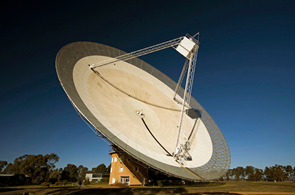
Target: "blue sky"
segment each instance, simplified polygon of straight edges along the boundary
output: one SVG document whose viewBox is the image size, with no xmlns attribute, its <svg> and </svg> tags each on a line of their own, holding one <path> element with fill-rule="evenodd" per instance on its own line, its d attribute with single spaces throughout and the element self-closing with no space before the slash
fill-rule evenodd
<svg viewBox="0 0 295 195">
<path fill-rule="evenodd" d="M 89 41 L 101 43 L 129 52 L 185 35 L 200 32 L 200 46 L 193 90 L 193 95 L 213 118 L 223 133 L 229 145 L 232 159 L 231 168 L 250 165 L 259 168 L 278 164 L 295 166 L 294 143 L 295 133 L 295 20 L 295 1 L 212 1 L 207 1 L 130 1 L 77 1 L 41 3 L 37 1 L 8 3 L 1 14 L 1 66 L 0 77 L 1 81 L 0 96 L 0 160 L 12 161 L 23 154 L 39 154 L 56 153 L 60 158 L 57 167 L 64 167 L 69 163 L 86 166 L 90 169 L 102 163 L 109 164 L 111 159 L 108 153 L 109 147 L 104 141 L 97 137 L 77 115 L 59 83 L 55 70 L 55 57 L 59 50 L 66 44 L 77 41 Z M 141 58 L 177 81 L 185 59 L 172 49 L 167 49 Z"/>
</svg>

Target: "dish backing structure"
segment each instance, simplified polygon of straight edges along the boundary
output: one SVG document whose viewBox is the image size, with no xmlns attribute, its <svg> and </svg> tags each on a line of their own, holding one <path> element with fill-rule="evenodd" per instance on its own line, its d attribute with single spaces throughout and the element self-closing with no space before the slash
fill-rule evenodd
<svg viewBox="0 0 295 195">
<path fill-rule="evenodd" d="M 190 101 L 186 104 L 181 104 L 184 98 L 185 90 L 163 73 L 139 58 L 126 57 L 130 55 L 123 51 L 106 45 L 90 42 L 74 42 L 63 47 L 58 53 L 56 59 L 56 71 L 61 84 L 69 99 L 82 118 L 92 125 L 97 133 L 134 158 L 151 167 L 169 175 L 188 180 L 207 180 L 220 178 L 227 172 L 230 166 L 230 152 L 226 141 L 222 133 L 214 121 L 206 111 L 194 98 L 189 95 Z M 180 43 L 185 41 L 188 37 L 180 37 L 176 42 L 178 52 L 185 56 L 179 47 Z M 182 130 L 178 130 L 182 105 L 184 109 Z M 180 143 L 183 148 L 176 147 L 175 140 Z M 177 156 L 180 148 L 182 153 Z M 124 58 L 117 57 L 125 56 Z"/>
</svg>

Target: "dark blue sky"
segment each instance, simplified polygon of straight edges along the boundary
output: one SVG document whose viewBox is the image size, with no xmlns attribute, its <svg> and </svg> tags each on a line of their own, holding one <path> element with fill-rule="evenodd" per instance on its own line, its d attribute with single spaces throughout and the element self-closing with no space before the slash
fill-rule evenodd
<svg viewBox="0 0 295 195">
<path fill-rule="evenodd" d="M 0 115 L 0 160 L 12 161 L 23 154 L 38 154 L 57 153 L 60 157 L 57 167 L 64 167 L 69 163 L 86 166 L 91 169 L 101 163 L 109 164 L 108 145 L 94 134 L 76 114 L 58 81 L 55 70 L 55 57 L 59 50 L 66 44 L 77 41 L 90 41 L 106 44 L 128 52 L 136 50 L 185 35 L 200 32 L 200 46 L 193 90 L 193 95 L 215 120 L 228 142 L 232 157 L 232 167 L 251 165 L 260 168 L 277 164 L 295 166 L 295 100 L 295 1 L 241 1 L 151 1 L 81 1 L 55 2 L 25 1 L 8 3 L 1 10 L 1 49 L 0 56 L 1 62 Z M 185 59 L 172 49 L 167 49 L 141 58 L 177 81 Z"/>
</svg>

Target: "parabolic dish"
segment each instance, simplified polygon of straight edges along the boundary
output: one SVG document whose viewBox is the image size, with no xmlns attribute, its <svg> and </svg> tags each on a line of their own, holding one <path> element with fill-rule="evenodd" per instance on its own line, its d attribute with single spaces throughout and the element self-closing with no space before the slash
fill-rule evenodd
<svg viewBox="0 0 295 195">
<path fill-rule="evenodd" d="M 185 161 L 182 166 L 172 157 L 167 155 L 167 152 L 171 153 L 175 151 L 175 143 L 177 135 L 181 104 L 173 100 L 176 83 L 164 74 L 152 66 L 137 58 L 125 61 L 117 60 L 116 62 L 95 68 L 96 73 L 90 69 L 89 65 L 117 57 L 126 53 L 118 49 L 101 44 L 89 42 L 74 42 L 63 47 L 58 53 L 56 59 L 56 69 L 59 80 L 68 97 L 75 107 L 93 127 L 114 144 L 125 152 L 147 165 L 170 175 L 189 180 L 214 179 L 219 178 L 226 173 L 230 165 L 230 152 L 226 141 L 222 133 L 214 121 L 202 106 L 191 96 L 190 106 L 193 114 L 189 116 L 185 115 L 184 119 L 186 124 L 180 137 L 181 141 L 185 135 L 191 134 L 191 145 L 190 154 L 193 160 Z M 178 93 L 177 99 L 182 100 L 183 89 L 181 88 Z"/>
</svg>

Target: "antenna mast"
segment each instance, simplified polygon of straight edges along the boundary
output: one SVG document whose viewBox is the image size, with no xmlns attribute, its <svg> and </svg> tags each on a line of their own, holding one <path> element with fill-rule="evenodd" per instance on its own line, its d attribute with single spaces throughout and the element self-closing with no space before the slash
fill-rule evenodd
<svg viewBox="0 0 295 195">
<path fill-rule="evenodd" d="M 185 129 L 185 120 L 183 120 L 184 113 L 185 109 L 185 107 L 190 107 L 190 100 L 191 96 L 195 70 L 197 58 L 199 45 L 199 32 L 192 37 L 191 36 L 187 34 L 183 40 L 180 43 L 176 49 L 177 51 L 187 58 L 186 62 L 185 63 L 181 74 L 177 85 L 175 91 L 174 98 L 173 98 L 176 102 L 176 95 L 178 92 L 186 71 L 187 68 L 187 75 L 186 79 L 185 88 L 182 101 L 182 106 L 179 123 L 177 137 L 175 145 L 175 151 L 173 155 L 176 160 L 176 161 L 181 160 L 180 158 L 190 159 L 191 161 L 191 157 L 188 151 L 190 148 L 190 144 L 188 138 L 188 137 L 183 134 L 184 139 L 185 139 L 184 143 L 179 143 L 180 132 L 184 129 Z M 198 39 L 197 41 L 194 37 L 198 35 Z M 185 154 L 189 154 L 186 157 Z M 182 50 L 184 49 L 185 51 Z"/>
</svg>

